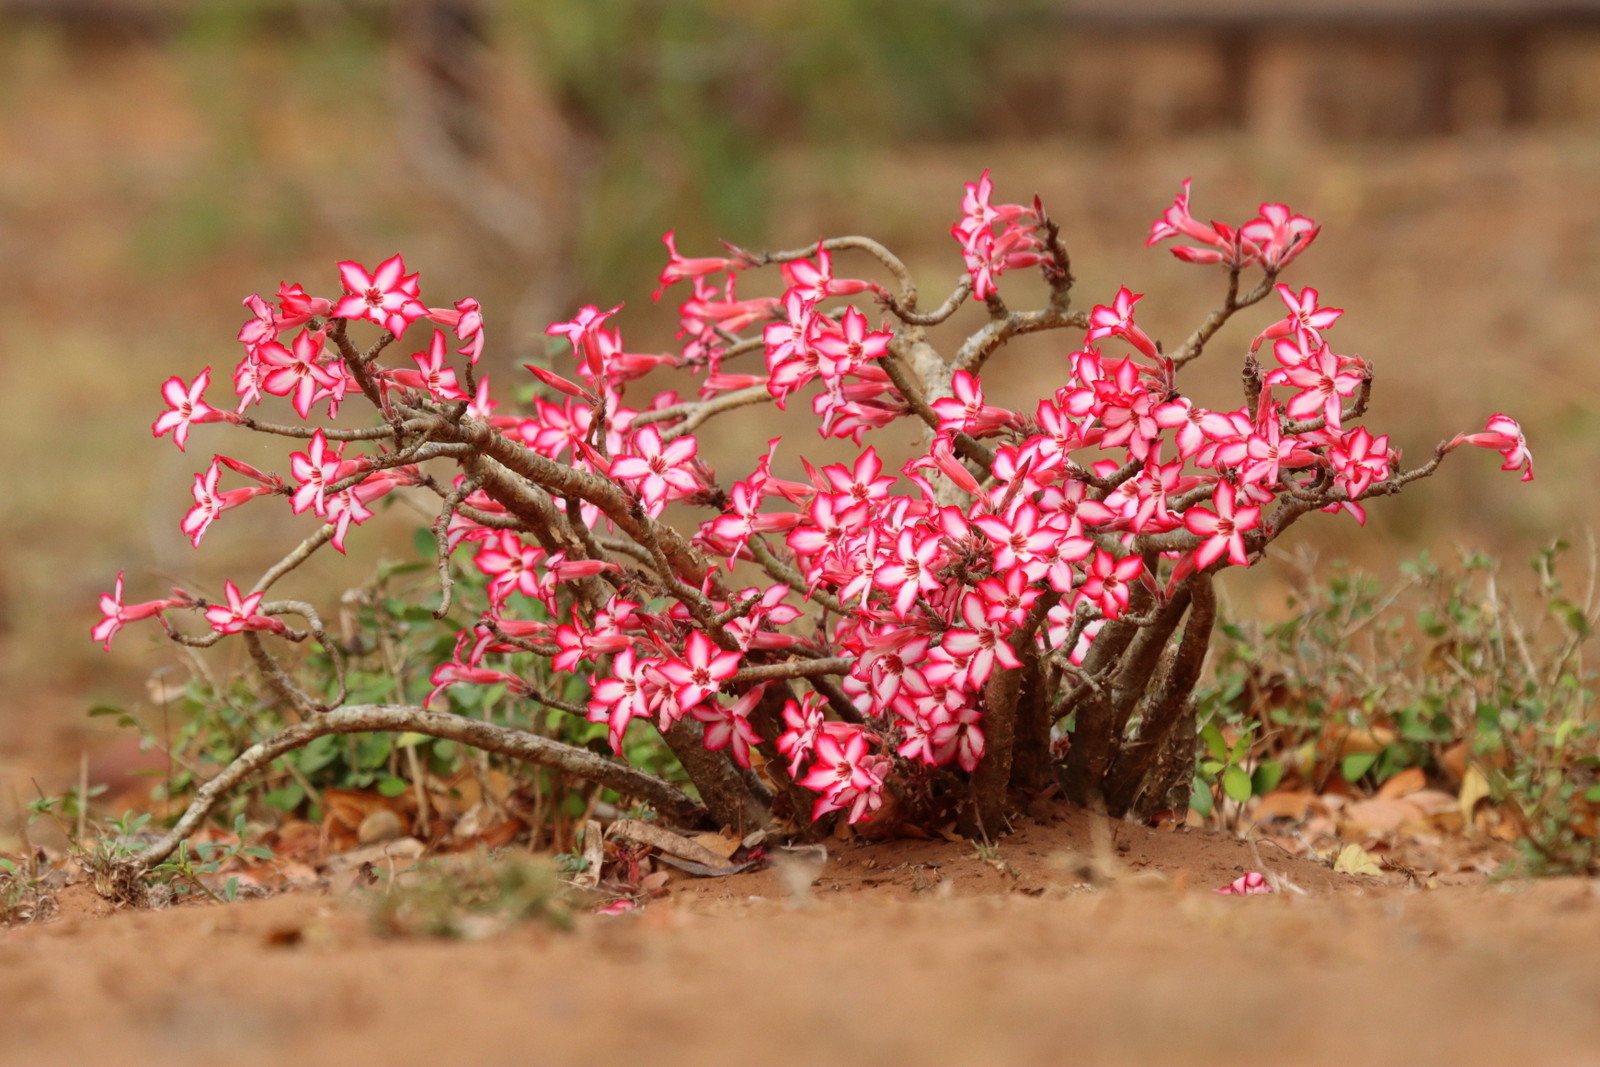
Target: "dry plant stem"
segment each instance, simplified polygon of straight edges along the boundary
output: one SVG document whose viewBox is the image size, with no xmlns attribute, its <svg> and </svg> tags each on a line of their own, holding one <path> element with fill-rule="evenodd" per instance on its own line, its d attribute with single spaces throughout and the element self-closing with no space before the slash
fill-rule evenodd
<svg viewBox="0 0 1600 1067">
<path fill-rule="evenodd" d="M 776 557 L 760 537 L 752 537 L 747 543 L 747 548 L 767 573 L 775 579 L 795 590 L 804 590 L 806 583 L 804 577 Z M 847 616 L 850 612 L 830 594 L 818 588 L 809 594 L 810 598 L 839 616 Z"/>
<path fill-rule="evenodd" d="M 167 859 L 182 841 L 198 830 L 211 810 L 224 796 L 267 766 L 273 760 L 322 736 L 366 732 L 416 732 L 555 769 L 591 781 L 650 804 L 666 819 L 678 825 L 695 826 L 703 823 L 704 810 L 683 792 L 667 782 L 591 752 L 523 731 L 412 706 L 358 705 L 332 711 L 287 728 L 249 748 L 198 791 L 176 826 L 159 840 L 134 855 L 129 862 L 143 872 Z"/>
<path fill-rule="evenodd" d="M 1068 799 L 1083 806 L 1100 808 L 1100 780 L 1114 751 L 1110 722 L 1113 712 L 1111 686 L 1103 683 L 1097 687 L 1080 688 L 1080 694 L 1063 711 L 1076 714 L 1072 748 L 1068 755 L 1064 787 Z M 1141 583 L 1133 588 L 1127 615 L 1108 621 L 1092 643 L 1082 665 L 1082 671 L 1088 678 L 1106 680 L 1121 661 L 1140 628 L 1134 619 L 1148 610 L 1154 597 Z"/>
<path fill-rule="evenodd" d="M 690 777 L 715 822 L 722 826 L 741 828 L 766 826 L 771 814 L 772 797 L 770 791 L 752 774 L 742 771 L 721 751 L 713 752 L 705 748 L 700 724 L 686 717 L 675 723 L 662 735 Z"/>
<path fill-rule="evenodd" d="M 313 426 L 299 426 L 264 422 L 250 416 L 239 415 L 236 424 L 251 431 L 299 439 L 309 440 L 320 432 L 328 441 L 361 441 L 393 438 L 395 434 L 393 427 L 388 426 L 347 429 L 328 428 Z M 415 430 L 413 425 L 406 429 Z"/>
<path fill-rule="evenodd" d="M 1137 736 L 1124 744 L 1106 774 L 1103 790 L 1107 805 L 1115 812 L 1127 812 L 1145 791 L 1153 761 L 1184 716 L 1190 712 L 1190 698 L 1201 675 L 1216 616 L 1216 602 L 1211 574 L 1200 574 L 1189 580 L 1190 610 L 1178 647 L 1151 701 Z"/>
<path fill-rule="evenodd" d="M 998 832 L 1003 823 L 1011 777 L 1018 701 L 1022 693 L 1025 669 L 994 670 L 985 686 L 983 723 L 986 748 L 984 756 L 972 773 L 969 833 L 987 836 Z M 1035 637 L 1048 612 L 1060 600 L 1060 594 L 1052 591 L 1036 602 L 1027 619 L 1007 640 L 1012 650 L 1025 664 L 1028 657 L 1036 657 Z"/>
<path fill-rule="evenodd" d="M 329 523 L 324 525 L 262 575 L 252 588 L 251 593 L 264 592 L 285 575 L 305 562 L 313 553 L 332 540 L 337 528 L 334 524 Z"/>
<path fill-rule="evenodd" d="M 478 482 L 467 476 L 460 486 L 446 496 L 432 529 L 435 540 L 436 569 L 441 591 L 441 604 L 433 613 L 435 619 L 443 619 L 449 612 L 452 600 L 454 583 L 450 570 L 448 526 L 455 511 L 469 495 L 477 490 Z"/>
<path fill-rule="evenodd" d="M 691 432 L 704 422 L 724 412 L 773 400 L 767 387 L 758 385 L 726 393 L 709 400 L 684 403 L 647 411 L 632 419 L 633 426 L 649 424 L 671 419 L 683 419 L 681 423 L 663 432 L 661 437 L 664 444 Z"/>
<path fill-rule="evenodd" d="M 740 686 L 758 683 L 764 681 L 800 678 L 811 678 L 821 675 L 842 675 L 849 671 L 855 661 L 846 657 L 831 657 L 826 659 L 800 660 L 742 668 L 728 680 L 729 684 Z"/>
<path fill-rule="evenodd" d="M 1239 278 L 1241 267 L 1230 270 L 1228 289 L 1223 303 L 1213 310 L 1197 329 L 1186 339 L 1172 358 L 1175 367 L 1180 367 L 1200 356 L 1206 343 L 1216 334 L 1235 312 L 1259 302 L 1271 293 L 1277 276 L 1277 271 L 1267 271 L 1260 282 L 1243 297 L 1239 297 Z"/>
<path fill-rule="evenodd" d="M 247 649 L 256 668 L 271 691 L 283 702 L 304 717 L 312 717 L 323 711 L 324 707 L 300 689 L 265 648 L 258 634 L 246 631 L 243 635 Z"/>
<path fill-rule="evenodd" d="M 971 295 L 972 283 L 970 275 L 963 274 L 943 304 L 932 312 L 920 313 L 905 305 L 892 295 L 884 294 L 880 299 L 888 310 L 907 325 L 924 327 L 938 325 L 950 318 Z"/>
<path fill-rule="evenodd" d="M 1012 338 L 1019 335 L 1067 327 L 1073 327 L 1087 330 L 1090 324 L 1087 314 L 1047 308 L 1029 312 L 1010 312 L 993 319 L 964 342 L 954 360 L 953 369 L 977 373 L 990 356 Z"/>
</svg>

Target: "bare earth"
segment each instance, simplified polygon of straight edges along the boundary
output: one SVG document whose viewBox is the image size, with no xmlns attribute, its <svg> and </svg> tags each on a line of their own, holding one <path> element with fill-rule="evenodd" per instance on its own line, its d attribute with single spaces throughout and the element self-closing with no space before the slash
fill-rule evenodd
<svg viewBox="0 0 1600 1067">
<path fill-rule="evenodd" d="M 1600 883 L 1572 880 L 1494 884 L 1466 879 L 1425 889 L 1398 872 L 1382 879 L 1337 875 L 1325 867 L 1201 831 L 1152 831 L 1053 806 L 1024 821 L 987 861 L 968 844 L 832 842 L 821 873 L 777 870 L 672 883 L 668 895 L 631 916 L 584 916 L 571 934 L 530 923 L 484 941 L 379 938 L 371 933 L 362 894 L 297 893 L 232 905 L 115 912 L 82 886 L 67 889 L 58 920 L 0 934 L 0 1062 L 7 1064 L 371 1063 L 394 1064 L 750 1063 L 1181 1063 L 1600 1064 Z M 1273 896 L 1221 897 L 1210 890 L 1261 866 L 1290 883 Z"/>
</svg>

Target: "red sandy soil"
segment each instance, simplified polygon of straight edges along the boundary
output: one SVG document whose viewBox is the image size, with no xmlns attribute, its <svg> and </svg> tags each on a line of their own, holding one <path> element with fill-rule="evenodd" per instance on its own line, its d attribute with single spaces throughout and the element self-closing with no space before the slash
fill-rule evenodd
<svg viewBox="0 0 1600 1067">
<path fill-rule="evenodd" d="M 831 843 L 821 873 L 776 870 L 671 883 L 667 895 L 630 916 L 583 916 L 570 934 L 530 922 L 487 940 L 383 939 L 371 932 L 367 893 L 300 893 L 229 905 L 116 912 L 83 886 L 66 889 L 55 921 L 0 932 L 0 1061 L 6 1064 L 375 1063 L 383 1064 L 840 1063 L 1171 1063 L 1600 1064 L 1600 883 L 1577 880 L 1491 884 L 1477 879 L 1425 889 L 1397 873 L 1383 879 L 1337 875 L 1322 865 L 1198 830 L 1153 831 L 1051 806 L 1024 820 L 987 860 L 969 844 L 946 842 Z M 1210 890 L 1256 868 L 1288 881 L 1273 895 L 1222 898 Z"/>
</svg>

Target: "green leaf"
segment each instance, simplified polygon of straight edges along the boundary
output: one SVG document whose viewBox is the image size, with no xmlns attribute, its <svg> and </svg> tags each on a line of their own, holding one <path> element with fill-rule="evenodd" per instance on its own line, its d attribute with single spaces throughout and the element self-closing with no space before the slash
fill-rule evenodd
<svg viewBox="0 0 1600 1067">
<path fill-rule="evenodd" d="M 1209 817 L 1213 810 L 1213 800 L 1209 785 L 1204 781 L 1197 777 L 1193 783 L 1189 807 L 1203 817 Z"/>
<path fill-rule="evenodd" d="M 1278 786 L 1284 775 L 1284 766 L 1277 760 L 1269 760 L 1260 764 L 1252 775 L 1251 782 L 1253 794 L 1259 796 L 1269 793 Z"/>
<path fill-rule="evenodd" d="M 88 710 L 87 715 L 92 718 L 101 717 L 122 716 L 126 714 L 123 709 L 107 705 L 95 705 Z"/>
<path fill-rule="evenodd" d="M 1220 762 L 1228 762 L 1228 748 L 1218 727 L 1213 723 L 1209 723 L 1201 730 L 1201 737 L 1212 757 Z"/>
<path fill-rule="evenodd" d="M 413 545 L 418 554 L 426 559 L 434 559 L 437 553 L 437 542 L 431 530 L 424 527 L 418 527 L 413 532 L 412 537 Z"/>
<path fill-rule="evenodd" d="M 1250 798 L 1252 786 L 1250 777 L 1241 767 L 1234 765 L 1227 768 L 1224 773 L 1222 781 L 1224 791 L 1231 799 L 1242 803 Z"/>
<path fill-rule="evenodd" d="M 301 771 L 309 776 L 331 764 L 339 756 L 338 739 L 332 734 L 313 740 L 302 749 L 298 760 Z"/>
<path fill-rule="evenodd" d="M 1345 757 L 1341 764 L 1341 772 L 1347 782 L 1355 783 L 1370 770 L 1378 758 L 1379 753 L 1355 753 Z"/>
<path fill-rule="evenodd" d="M 1589 788 L 1584 795 L 1585 800 L 1592 803 L 1600 803 L 1600 783 Z"/>
<path fill-rule="evenodd" d="M 376 788 L 379 793 L 386 797 L 396 797 L 405 792 L 409 787 L 408 783 L 402 778 L 394 776 L 390 776 L 382 779 L 377 783 Z"/>
<path fill-rule="evenodd" d="M 294 811 L 305 797 L 304 789 L 297 783 L 291 782 L 281 787 L 267 792 L 263 798 L 264 803 L 268 806 L 280 811 L 287 813 Z"/>
</svg>

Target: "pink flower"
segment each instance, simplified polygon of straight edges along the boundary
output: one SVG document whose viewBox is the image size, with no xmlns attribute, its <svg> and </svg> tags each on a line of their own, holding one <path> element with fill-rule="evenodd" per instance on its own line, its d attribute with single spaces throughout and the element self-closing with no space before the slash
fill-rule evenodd
<svg viewBox="0 0 1600 1067">
<path fill-rule="evenodd" d="M 325 492 L 328 485 L 339 479 L 342 447 L 330 449 L 322 431 L 318 428 L 311 441 L 308 452 L 294 452 L 290 457 L 292 474 L 301 484 L 292 497 L 292 509 L 297 515 L 309 508 L 319 516 L 326 514 Z"/>
<path fill-rule="evenodd" d="M 623 305 L 619 304 L 607 311 L 602 312 L 593 305 L 585 305 L 572 320 L 550 325 L 545 331 L 548 336 L 565 336 L 571 344 L 575 355 L 597 383 L 604 382 L 605 372 L 600 337 L 605 321 L 620 311 Z"/>
<path fill-rule="evenodd" d="M 1290 313 L 1286 318 L 1266 329 L 1253 340 L 1250 347 L 1251 352 L 1257 351 L 1263 342 L 1298 334 L 1304 339 L 1302 343 L 1311 342 L 1321 344 L 1321 330 L 1331 326 L 1343 313 L 1342 309 L 1318 307 L 1319 294 L 1315 288 L 1304 288 L 1297 297 L 1288 286 L 1280 283 L 1275 287 Z"/>
<path fill-rule="evenodd" d="M 269 393 L 279 396 L 293 395 L 292 405 L 301 418 L 305 418 L 320 392 L 337 388 L 341 381 L 323 365 L 325 332 L 321 331 L 303 331 L 294 339 L 292 352 L 276 341 L 263 343 L 254 351 L 264 370 L 260 377 L 260 387 Z"/>
<path fill-rule="evenodd" d="M 1303 390 L 1287 401 L 1286 410 L 1292 418 L 1301 419 L 1321 413 L 1328 428 L 1339 429 L 1342 417 L 1341 398 L 1354 396 L 1367 376 L 1361 360 L 1336 355 L 1326 343 L 1297 363 L 1273 371 L 1265 377 L 1268 384 L 1289 383 Z"/>
<path fill-rule="evenodd" d="M 1140 557 L 1132 555 L 1118 559 L 1101 549 L 1096 549 L 1084 583 L 1080 590 L 1080 597 L 1095 604 L 1107 619 L 1116 619 L 1126 611 L 1130 596 L 1129 584 L 1143 573 L 1143 562 Z"/>
<path fill-rule="evenodd" d="M 457 339 L 468 342 L 459 352 L 469 357 L 469 363 L 476 364 L 481 354 L 484 341 L 483 332 L 483 322 L 479 301 L 469 297 L 456 302 L 453 310 L 429 308 L 426 316 L 433 322 L 453 329 Z"/>
<path fill-rule="evenodd" d="M 1252 895 L 1270 893 L 1274 890 L 1263 875 L 1257 872 L 1249 872 L 1223 887 L 1218 888 L 1212 891 L 1222 895 Z"/>
<path fill-rule="evenodd" d="M 659 514 L 667 501 L 689 495 L 700 486 L 689 461 L 696 455 L 697 443 L 693 436 L 686 434 L 664 445 L 655 424 L 650 424 L 640 430 L 631 444 L 634 451 L 617 456 L 611 464 L 611 476 L 618 481 L 634 484 L 648 513 L 653 517 Z"/>
<path fill-rule="evenodd" d="M 813 809 L 813 821 L 830 811 L 849 809 L 849 822 L 854 823 L 881 807 L 884 778 L 889 766 L 887 760 L 868 755 L 867 734 L 857 729 L 848 734 L 842 744 L 834 732 L 824 732 L 817 740 L 816 759 L 807 775 L 797 784 L 821 794 Z"/>
<path fill-rule="evenodd" d="M 852 295 L 868 291 L 881 291 L 881 287 L 869 281 L 853 279 L 836 280 L 833 275 L 831 253 L 819 244 L 816 265 L 807 260 L 800 260 L 782 265 L 781 270 L 791 290 L 798 290 L 808 302 L 815 303 L 832 296 Z"/>
<path fill-rule="evenodd" d="M 933 401 L 930 406 L 940 418 L 940 433 L 964 432 L 977 436 L 993 433 L 1004 427 L 1018 424 L 1021 420 L 1011 411 L 986 405 L 981 383 L 977 377 L 964 370 L 954 372 L 951 383 L 952 396 Z"/>
<path fill-rule="evenodd" d="M 1219 224 L 1202 225 L 1192 217 L 1189 210 L 1191 179 L 1185 179 L 1178 196 L 1162 217 L 1153 223 L 1146 245 L 1152 246 L 1167 238 L 1182 237 L 1198 241 L 1209 247 L 1180 246 L 1169 250 L 1178 258 L 1192 263 L 1233 264 L 1238 263 L 1240 252 L 1237 236 L 1232 230 Z"/>
<path fill-rule="evenodd" d="M 239 506 L 251 499 L 276 492 L 276 488 L 266 485 L 256 486 L 223 492 L 219 492 L 220 463 L 225 461 L 225 457 L 216 457 L 206 471 L 196 475 L 192 493 L 195 503 L 187 513 L 181 524 L 182 531 L 189 536 L 196 549 L 209 526 L 223 511 Z"/>
<path fill-rule="evenodd" d="M 737 651 L 718 651 L 715 644 L 702 631 L 691 632 L 682 658 L 668 659 L 657 668 L 660 674 L 676 688 L 673 695 L 681 710 L 687 712 L 720 688 L 721 684 L 738 671 L 743 656 Z"/>
<path fill-rule="evenodd" d="M 512 591 L 518 591 L 527 596 L 541 598 L 545 594 L 549 577 L 544 567 L 545 553 L 541 546 L 525 544 L 513 531 L 505 530 L 485 539 L 473 562 L 480 571 L 490 578 L 489 590 L 491 601 L 503 603 Z"/>
<path fill-rule="evenodd" d="M 842 321 L 837 328 L 832 328 L 830 319 L 819 320 L 824 324 L 813 344 L 820 374 L 826 379 L 836 379 L 857 369 L 865 361 L 882 357 L 894 335 L 889 331 L 869 331 L 865 316 L 852 306 L 846 308 Z"/>
<path fill-rule="evenodd" d="M 705 725 L 703 736 L 704 747 L 711 752 L 728 748 L 733 759 L 740 766 L 748 769 L 751 765 L 750 754 L 751 747 L 759 743 L 760 738 L 747 717 L 759 702 L 770 682 L 754 687 L 729 707 L 715 701 L 700 704 L 691 709 L 693 717 Z"/>
<path fill-rule="evenodd" d="M 466 639 L 471 631 L 465 631 L 458 640 L 454 658 L 436 668 L 430 677 L 434 687 L 423 700 L 423 707 L 428 707 L 449 686 L 462 683 L 484 685 L 505 684 L 512 693 L 525 693 L 528 685 L 518 676 L 505 672 L 474 666 L 462 661 L 461 656 Z"/>
<path fill-rule="evenodd" d="M 1484 432 L 1458 436 L 1447 446 L 1452 449 L 1464 443 L 1500 450 L 1504 458 L 1502 470 L 1522 470 L 1521 481 L 1533 480 L 1534 474 L 1531 456 L 1524 433 L 1517 421 L 1503 414 L 1495 414 L 1489 418 Z"/>
<path fill-rule="evenodd" d="M 874 572 L 874 583 L 894 596 L 893 609 L 897 617 L 905 618 L 911 610 L 913 604 L 924 595 L 941 589 L 944 583 L 937 575 L 941 559 L 940 537 L 936 534 L 923 533 L 920 537 L 911 529 L 901 530 L 890 560 Z"/>
<path fill-rule="evenodd" d="M 637 717 L 650 718 L 661 701 L 659 690 L 651 681 L 651 672 L 660 661 L 649 659 L 637 658 L 634 648 L 625 648 L 613 658 L 610 678 L 590 677 L 592 697 L 588 703 L 587 719 L 592 722 L 605 722 L 608 726 L 608 739 L 615 753 L 620 754 L 623 735 L 632 719 Z"/>
<path fill-rule="evenodd" d="M 1249 562 L 1242 536 L 1244 532 L 1259 526 L 1260 508 L 1255 506 L 1236 508 L 1236 491 L 1233 485 L 1225 480 L 1217 484 L 1213 497 L 1216 512 L 1194 506 L 1184 513 L 1184 525 L 1190 532 L 1208 538 L 1195 552 L 1196 567 L 1204 569 L 1225 554 L 1233 565 L 1247 566 Z"/>
<path fill-rule="evenodd" d="M 405 332 L 410 323 L 427 314 L 427 309 L 418 298 L 416 275 L 406 276 L 403 258 L 398 254 L 382 262 L 371 275 L 358 263 L 351 261 L 340 262 L 338 266 L 346 294 L 332 309 L 332 315 L 339 318 L 368 320 L 386 329 L 397 337 Z"/>
<path fill-rule="evenodd" d="M 460 387 L 454 369 L 444 365 L 448 352 L 444 334 L 438 330 L 434 330 L 428 354 L 416 353 L 411 356 L 418 370 L 393 369 L 386 372 L 386 378 L 404 387 L 425 392 L 439 400 L 470 399 Z"/>
<path fill-rule="evenodd" d="M 262 631 L 282 634 L 287 631 L 286 625 L 276 618 L 256 614 L 264 593 L 260 592 L 241 597 L 239 590 L 233 582 L 229 581 L 225 583 L 226 606 L 216 605 L 207 608 L 205 614 L 214 631 L 224 634 L 232 634 L 248 631 Z"/>
<path fill-rule="evenodd" d="M 1091 328 L 1087 334 L 1086 341 L 1091 342 L 1107 336 L 1119 336 L 1132 344 L 1143 354 L 1152 359 L 1159 358 L 1159 353 L 1154 342 L 1133 320 L 1133 307 L 1144 295 L 1131 293 L 1126 287 L 1121 287 L 1111 307 L 1095 306 L 1090 315 Z"/>
<path fill-rule="evenodd" d="M 1259 217 L 1240 227 L 1239 234 L 1267 270 L 1275 271 L 1286 265 L 1312 243 L 1321 229 L 1313 220 L 1293 213 L 1283 204 L 1261 204 Z"/>
<path fill-rule="evenodd" d="M 192 602 L 186 593 L 175 589 L 173 598 L 151 601 L 130 605 L 123 604 L 123 572 L 118 573 L 113 594 L 101 594 L 99 604 L 103 619 L 92 628 L 92 640 L 102 642 L 104 649 L 108 650 L 112 639 L 124 624 L 156 616 L 170 608 L 186 606 Z"/>
<path fill-rule="evenodd" d="M 281 331 L 300 325 L 315 317 L 329 316 L 333 304 L 325 299 L 309 297 L 301 284 L 281 283 L 278 292 L 279 312 L 276 318 L 276 329 Z"/>
<path fill-rule="evenodd" d="M 780 753 L 790 757 L 788 773 L 792 778 L 798 774 L 800 764 L 811 756 L 826 724 L 820 697 L 811 691 L 804 695 L 800 704 L 791 699 L 785 703 L 784 720 L 788 729 L 777 738 L 777 748 Z"/>
<path fill-rule="evenodd" d="M 687 258 L 679 255 L 675 242 L 675 231 L 669 230 L 661 237 L 669 252 L 669 262 L 658 277 L 660 285 L 653 295 L 653 300 L 658 302 L 667 288 L 683 280 L 718 273 L 738 271 L 750 265 L 749 259 L 741 254 L 731 257 Z"/>
<path fill-rule="evenodd" d="M 161 386 L 163 398 L 171 408 L 155 420 L 152 427 L 153 436 L 160 437 L 169 431 L 173 431 L 173 441 L 184 451 L 191 424 L 221 421 L 236 421 L 236 416 L 212 408 L 203 401 L 203 394 L 209 384 L 211 368 L 207 366 L 187 388 L 179 377 L 171 377 Z"/>
</svg>

